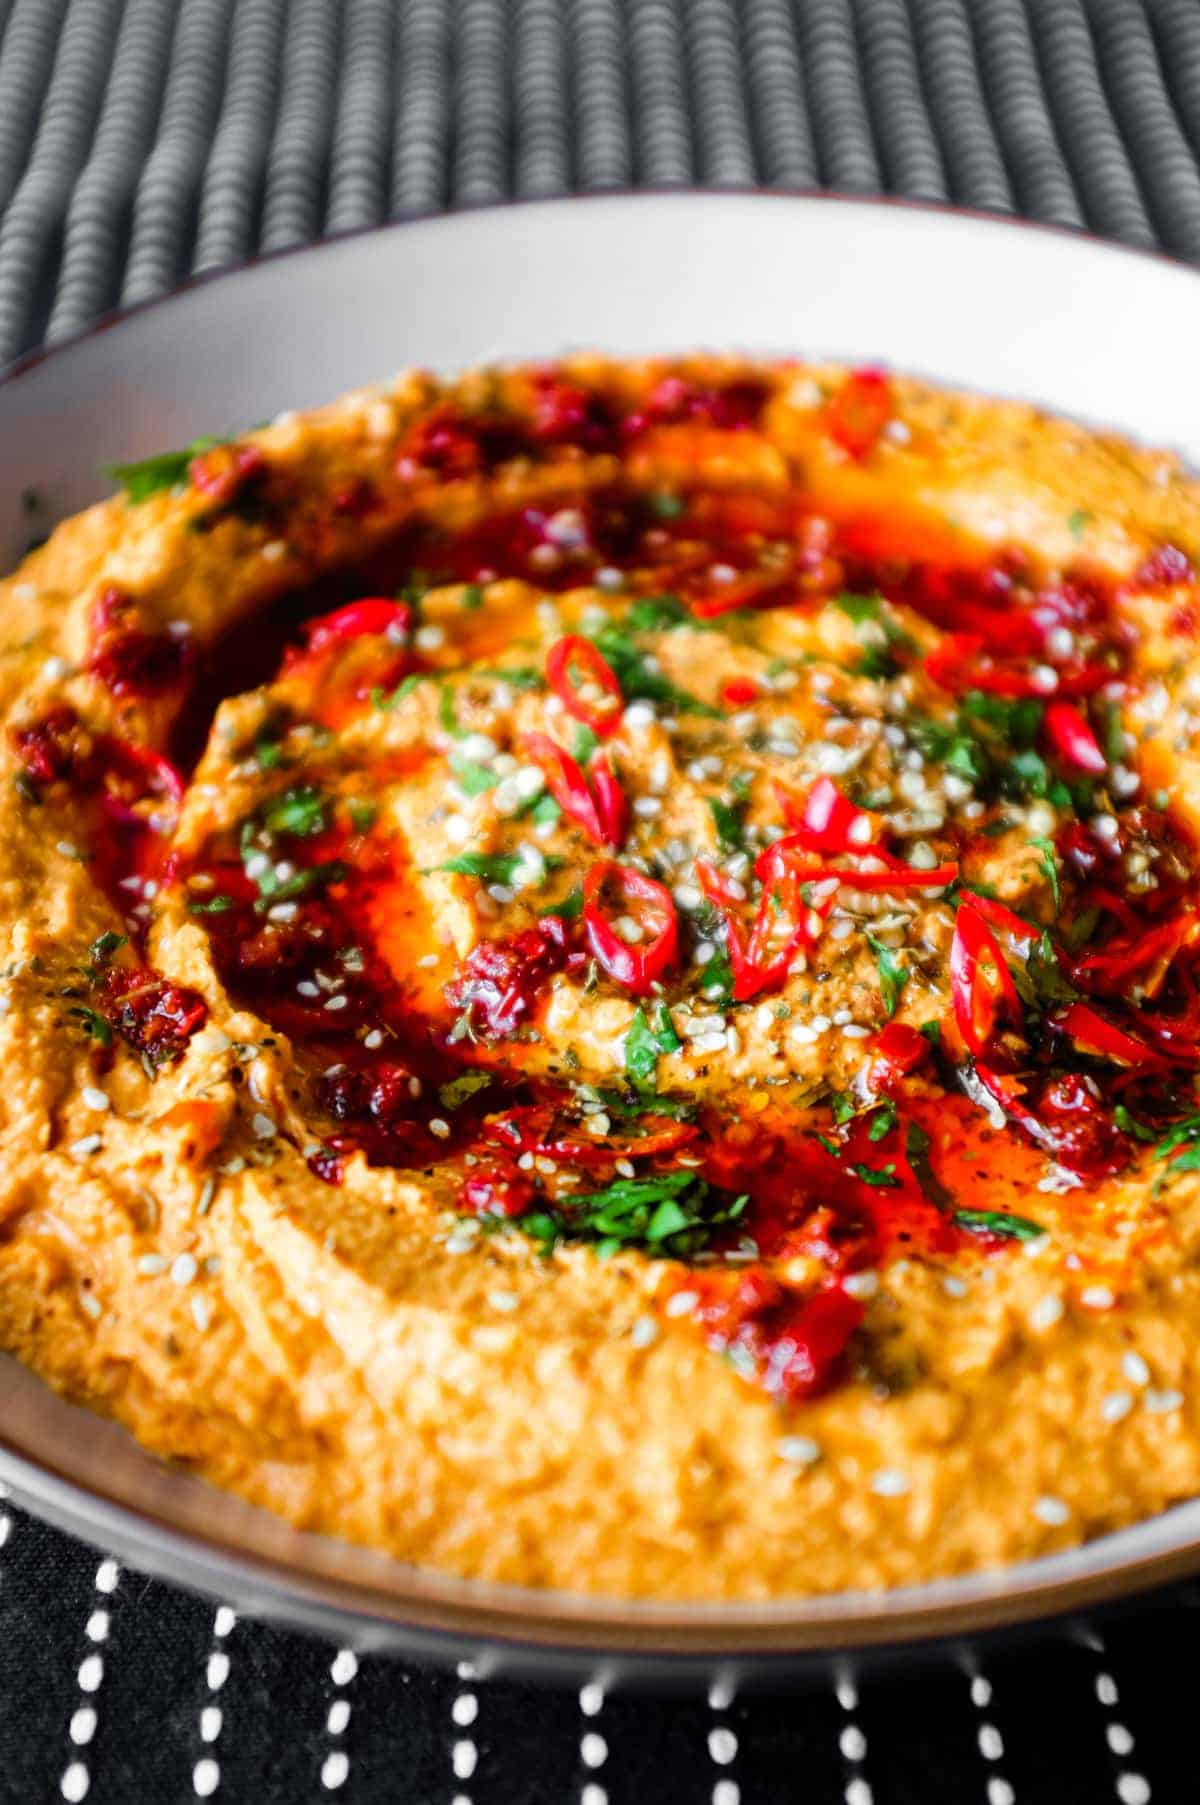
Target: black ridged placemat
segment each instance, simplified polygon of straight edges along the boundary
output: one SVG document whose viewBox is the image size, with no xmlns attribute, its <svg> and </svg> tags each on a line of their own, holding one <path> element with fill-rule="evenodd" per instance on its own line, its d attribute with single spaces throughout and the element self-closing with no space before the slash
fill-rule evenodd
<svg viewBox="0 0 1200 1805">
<path fill-rule="evenodd" d="M 340 0 L 0 0 L 0 360 L 77 331 L 103 310 L 165 292 L 189 273 L 383 219 L 509 196 L 649 184 L 752 184 L 891 192 L 1031 215 L 1200 259 L 1200 0 Z M 0 1510 L 0 1801 L 93 1800 L 122 1805 L 211 1797 L 285 1805 L 337 1795 L 359 1805 L 684 1805 L 1058 1805 L 1198 1799 L 1191 1716 L 1199 1591 L 1161 1593 L 1118 1618 L 1074 1626 L 982 1660 L 976 1652 L 779 1699 L 637 1700 L 593 1686 L 568 1696 L 366 1658 L 256 1625 L 136 1575 L 12 1510 Z"/>
</svg>

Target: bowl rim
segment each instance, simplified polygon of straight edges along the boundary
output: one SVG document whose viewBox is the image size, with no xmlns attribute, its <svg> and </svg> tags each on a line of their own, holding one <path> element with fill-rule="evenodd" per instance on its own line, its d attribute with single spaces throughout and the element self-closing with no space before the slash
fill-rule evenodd
<svg viewBox="0 0 1200 1805">
<path fill-rule="evenodd" d="M 251 1611 L 365 1646 L 408 1646 L 439 1658 L 483 1642 L 493 1647 L 617 1656 L 636 1648 L 637 1659 L 703 1659 L 845 1653 L 890 1643 L 916 1643 L 955 1638 L 1076 1611 L 1200 1571 L 1200 1499 L 1190 1500 L 1125 1530 L 1056 1555 L 889 1591 L 791 1595 L 762 1602 L 633 1599 L 495 1584 L 417 1567 L 334 1538 L 285 1529 L 298 1558 L 286 1558 L 143 1503 L 134 1504 L 101 1483 L 82 1484 L 57 1461 L 16 1446 L 0 1419 L 0 1479 L 34 1514 L 173 1582 L 218 1598 L 239 1600 Z M 102 334 L 211 287 L 335 247 L 387 236 L 461 230 L 484 214 L 652 203 L 697 208 L 714 201 L 905 215 L 1031 233 L 1197 277 L 1200 270 L 1167 252 L 1111 241 L 1088 229 L 941 202 L 803 188 L 653 186 L 487 201 L 445 212 L 415 215 L 260 254 L 230 267 L 200 272 L 164 294 L 106 312 L 69 337 L 24 352 L 0 373 L 0 399 L 10 386 Z M 330 1571 L 331 1562 L 299 1558 L 331 1550 L 339 1566 L 388 1569 L 392 1584 Z M 228 1498 L 187 1475 L 155 1462 L 165 1473 L 210 1499 Z M 235 1499 L 236 1508 L 278 1533 L 278 1519 Z M 21 1367 L 21 1379 L 49 1397 L 41 1381 Z M 94 1417 L 132 1446 L 125 1430 Z"/>
</svg>

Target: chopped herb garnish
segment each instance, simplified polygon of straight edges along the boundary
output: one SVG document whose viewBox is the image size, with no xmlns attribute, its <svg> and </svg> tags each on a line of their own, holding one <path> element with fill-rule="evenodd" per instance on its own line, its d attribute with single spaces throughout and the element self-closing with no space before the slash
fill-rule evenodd
<svg viewBox="0 0 1200 1805">
<path fill-rule="evenodd" d="M 260 769 L 269 770 L 278 768 L 283 760 L 283 749 L 279 741 L 264 737 L 255 740 L 254 755 Z"/>
<path fill-rule="evenodd" d="M 529 820 L 537 826 L 556 824 L 561 817 L 562 811 L 554 797 L 547 793 L 543 793 L 519 812 L 527 815 Z"/>
<path fill-rule="evenodd" d="M 727 953 L 723 947 L 718 947 L 711 959 L 702 967 L 701 990 L 706 999 L 726 1008 L 733 1000 L 733 976 L 732 967 Z"/>
<path fill-rule="evenodd" d="M 531 869 L 531 861 L 518 854 L 463 853 L 431 869 L 435 871 L 469 876 L 485 883 L 510 884 L 518 871 Z M 564 862 L 561 858 L 548 855 L 540 858 L 546 871 L 559 867 Z"/>
<path fill-rule="evenodd" d="M 667 631 L 685 625 L 701 625 L 688 607 L 675 595 L 663 594 L 639 598 L 632 603 L 625 618 L 625 625 L 633 632 Z"/>
<path fill-rule="evenodd" d="M 574 727 L 572 747 L 572 756 L 582 766 L 586 765 L 599 746 L 599 738 L 591 727 L 584 723 L 576 723 Z"/>
<path fill-rule="evenodd" d="M 650 662 L 622 625 L 609 621 L 596 633 L 589 635 L 613 670 L 626 701 L 642 699 L 663 703 L 685 713 L 720 719 L 722 711 L 681 690 Z"/>
<path fill-rule="evenodd" d="M 493 1075 L 487 1072 L 473 1070 L 464 1072 L 439 1087 L 438 1096 L 440 1103 L 447 1109 L 453 1111 L 472 1096 L 486 1088 L 493 1082 Z"/>
<path fill-rule="evenodd" d="M 894 1162 L 889 1162 L 879 1169 L 873 1168 L 863 1163 L 859 1162 L 851 1164 L 850 1171 L 862 1182 L 873 1188 L 889 1188 L 898 1186 L 901 1182 L 896 1176 Z"/>
<path fill-rule="evenodd" d="M 931 1140 L 929 1135 L 918 1123 L 910 1121 L 906 1124 L 905 1139 L 905 1157 L 925 1198 L 939 1210 L 949 1210 L 954 1208 L 954 1198 L 938 1178 L 933 1169 L 930 1157 Z"/>
<path fill-rule="evenodd" d="M 89 948 L 89 957 L 92 963 L 99 968 L 105 965 L 116 951 L 127 942 L 127 936 L 109 930 L 104 932 L 93 941 Z"/>
<path fill-rule="evenodd" d="M 1136 1119 L 1124 1104 L 1117 1104 L 1113 1111 L 1114 1122 L 1118 1129 L 1135 1139 L 1144 1142 L 1153 1142 L 1156 1137 L 1154 1131 Z"/>
<path fill-rule="evenodd" d="M 228 894 L 220 893 L 207 897 L 188 897 L 187 908 L 190 913 L 200 915 L 227 913 L 234 908 L 233 900 Z"/>
<path fill-rule="evenodd" d="M 371 706 L 378 711 L 392 711 L 422 682 L 428 679 L 431 673 L 425 672 L 415 672 L 406 676 L 394 690 L 386 691 L 379 687 L 373 687 L 370 692 Z"/>
<path fill-rule="evenodd" d="M 881 993 L 888 1019 L 894 1015 L 899 1004 L 903 990 L 911 975 L 908 969 L 898 961 L 893 950 L 868 932 L 866 936 L 868 943 L 875 954 Z"/>
<path fill-rule="evenodd" d="M 650 510 L 659 519 L 669 520 L 678 518 L 684 513 L 686 504 L 682 498 L 668 492 L 657 492 L 649 495 L 647 499 Z"/>
<path fill-rule="evenodd" d="M 744 805 L 728 802 L 716 797 L 709 797 L 708 804 L 716 828 L 721 849 L 727 851 L 740 850 L 744 845 L 742 814 Z"/>
<path fill-rule="evenodd" d="M 447 684 L 442 684 L 440 688 L 438 709 L 440 726 L 454 738 L 466 737 L 466 731 L 459 724 L 456 712 L 453 688 Z"/>
<path fill-rule="evenodd" d="M 748 1194 L 735 1195 L 710 1185 L 693 1170 L 681 1170 L 647 1177 L 619 1180 L 596 1192 L 561 1199 L 556 1206 L 515 1220 L 515 1226 L 541 1243 L 547 1254 L 563 1241 L 592 1242 L 602 1258 L 623 1249 L 640 1249 L 657 1257 L 688 1259 L 708 1248 L 719 1231 L 735 1224 L 743 1214 L 749 1201 Z"/>
<path fill-rule="evenodd" d="M 1040 863 L 1051 890 L 1056 912 L 1061 906 L 1061 885 L 1054 844 L 1047 836 L 1031 836 L 1030 843 L 1039 849 L 1041 856 Z"/>
<path fill-rule="evenodd" d="M 326 802 L 321 792 L 312 786 L 305 785 L 292 788 L 263 805 L 260 814 L 261 823 L 270 833 L 291 835 L 297 837 L 311 837 L 324 831 L 327 824 Z"/>
<path fill-rule="evenodd" d="M 187 480 L 190 463 L 195 457 L 229 440 L 218 436 L 206 436 L 194 440 L 180 450 L 157 454 L 136 462 L 103 466 L 104 473 L 120 485 L 131 502 L 140 503 L 156 492 L 177 487 Z"/>
<path fill-rule="evenodd" d="M 452 758 L 450 764 L 456 781 L 468 796 L 476 796 L 497 787 L 501 780 L 493 770 L 480 764 L 466 759 Z"/>
<path fill-rule="evenodd" d="M 1077 508 L 1070 513 L 1067 520 L 1068 529 L 1074 538 L 1079 538 L 1094 516 L 1089 511 Z"/>
<path fill-rule="evenodd" d="M 626 1074 L 638 1088 L 654 1089 L 658 1055 L 678 1051 L 681 1043 L 666 1004 L 660 1001 L 653 1006 L 649 1017 L 640 1005 L 636 1011 L 624 1041 L 624 1061 Z"/>
<path fill-rule="evenodd" d="M 1047 1232 L 1043 1226 L 1027 1218 L 1006 1212 L 964 1209 L 956 1209 L 953 1218 L 955 1225 L 969 1232 L 983 1234 L 1020 1241 L 1030 1241 L 1042 1238 Z"/>
<path fill-rule="evenodd" d="M 566 920 L 578 918 L 582 914 L 583 899 L 582 886 L 577 886 L 562 899 L 540 911 L 541 915 L 554 915 Z"/>
<path fill-rule="evenodd" d="M 484 592 L 482 586 L 473 583 L 465 586 L 460 597 L 461 606 L 467 611 L 477 611 L 484 603 Z"/>
<path fill-rule="evenodd" d="M 260 893 L 254 904 L 256 913 L 264 913 L 276 904 L 294 900 L 346 877 L 346 867 L 340 860 L 319 863 L 299 870 L 285 880 L 278 880 L 270 867 L 256 879 Z"/>
<path fill-rule="evenodd" d="M 356 833 L 365 833 L 373 826 L 378 814 L 377 805 L 365 799 L 349 798 L 346 805 L 352 827 Z"/>
<path fill-rule="evenodd" d="M 75 1006 L 68 1010 L 68 1014 L 79 1023 L 87 1036 L 106 1049 L 112 1046 L 113 1034 L 111 1026 L 107 1019 L 96 1011 L 87 1007 Z"/>
<path fill-rule="evenodd" d="M 897 1124 L 898 1116 L 894 1103 L 889 1100 L 879 1105 L 870 1112 L 870 1121 L 868 1131 L 868 1139 L 873 1143 L 877 1143 L 885 1138 Z"/>
</svg>

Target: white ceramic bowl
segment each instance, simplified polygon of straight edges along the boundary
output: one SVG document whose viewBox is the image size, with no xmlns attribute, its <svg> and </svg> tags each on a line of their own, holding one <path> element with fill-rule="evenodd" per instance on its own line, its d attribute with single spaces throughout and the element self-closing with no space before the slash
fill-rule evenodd
<svg viewBox="0 0 1200 1805">
<path fill-rule="evenodd" d="M 1200 458 L 1200 424 L 1188 375 L 1200 303 L 1200 276 L 1178 264 L 1062 232 L 913 205 L 760 194 L 691 193 L 609 197 L 497 207 L 348 237 L 194 284 L 21 365 L 0 388 L 0 540 L 10 561 L 46 526 L 106 491 L 99 468 L 308 405 L 416 362 L 445 371 L 499 358 L 543 358 L 581 346 L 624 354 L 709 348 L 871 360 L 998 395 L 1020 396 Z M 32 1509 L 156 1572 L 364 1646 L 393 1646 L 565 1673 L 603 1658 L 627 1672 L 679 1673 L 719 1658 L 741 1674 L 874 1646 L 958 1635 L 1071 1609 L 1200 1567 L 1200 1504 L 1190 1504 L 1084 1549 L 1007 1570 L 896 1593 L 718 1606 L 632 1604 L 460 1582 L 288 1527 L 144 1456 L 121 1430 L 63 1404 L 14 1362 L 0 1360 L 0 1475 Z"/>
</svg>

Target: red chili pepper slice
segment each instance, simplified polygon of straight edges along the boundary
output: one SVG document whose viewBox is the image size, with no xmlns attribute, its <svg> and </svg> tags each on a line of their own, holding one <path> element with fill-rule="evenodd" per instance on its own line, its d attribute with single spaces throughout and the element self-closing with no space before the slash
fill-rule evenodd
<svg viewBox="0 0 1200 1805">
<path fill-rule="evenodd" d="M 615 730 L 623 714 L 624 698 L 618 679 L 608 662 L 590 641 L 579 635 L 569 635 L 555 643 L 547 655 L 546 670 L 549 683 L 569 713 L 601 737 L 606 737 Z M 572 680 L 573 669 L 582 675 L 578 687 Z M 584 693 L 588 689 L 596 691 L 595 698 Z"/>
<path fill-rule="evenodd" d="M 799 881 L 785 863 L 769 868 L 765 888 L 748 937 L 737 914 L 737 899 L 732 896 L 721 873 L 708 860 L 696 860 L 695 871 L 704 894 L 720 913 L 726 928 L 726 944 L 733 980 L 733 1000 L 746 1001 L 767 991 L 778 989 L 786 980 L 797 949 L 810 938 L 806 920 L 808 911 L 799 895 Z M 779 919 L 773 903 L 782 890 L 782 911 L 792 919 L 792 928 L 781 943 L 775 944 Z"/>
<path fill-rule="evenodd" d="M 412 622 L 412 612 L 408 605 L 386 597 L 369 597 L 352 602 L 313 621 L 306 628 L 307 651 L 314 654 L 324 653 L 334 646 L 363 636 L 390 633 L 398 641 L 407 634 Z"/>
<path fill-rule="evenodd" d="M 881 871 L 837 867 L 816 861 L 796 863 L 795 853 L 805 850 L 805 835 L 797 834 L 784 837 L 758 855 L 755 870 L 760 879 L 768 877 L 785 861 L 796 884 L 833 880 L 859 891 L 881 891 L 912 888 L 941 888 L 953 882 L 959 874 L 959 864 L 950 862 L 928 869 L 906 865 L 875 844 L 851 849 L 884 862 L 887 868 Z"/>
<path fill-rule="evenodd" d="M 781 790 L 777 791 L 787 819 L 794 829 L 793 843 L 815 852 L 862 852 L 875 849 L 875 826 L 870 815 L 853 805 L 830 778 L 821 776 L 800 801 Z"/>
<path fill-rule="evenodd" d="M 1084 956 L 1075 963 L 1072 973 L 1077 982 L 1118 991 L 1138 975 L 1139 996 L 1155 996 L 1162 987 L 1173 960 L 1183 948 L 1194 943 L 1200 931 L 1200 918 L 1191 910 L 1157 926 L 1113 940 L 1098 952 Z"/>
<path fill-rule="evenodd" d="M 1044 725 L 1046 737 L 1053 751 L 1067 764 L 1088 774 L 1101 775 L 1107 771 L 1107 761 L 1091 727 L 1079 709 L 1067 701 L 1052 701 L 1045 710 Z"/>
<path fill-rule="evenodd" d="M 546 734 L 532 731 L 524 736 L 523 743 L 529 755 L 544 772 L 552 795 L 566 814 L 598 845 L 606 845 L 616 849 L 624 840 L 628 815 L 626 797 L 606 755 L 597 753 L 590 762 L 586 776 L 576 760 Z"/>
<path fill-rule="evenodd" d="M 1006 1018 L 1013 1027 L 1019 1027 L 1022 1019 L 1019 997 L 997 941 L 981 915 L 970 903 L 963 903 L 957 913 L 949 961 L 952 998 L 956 1022 L 964 1044 L 972 1054 L 982 1056 L 988 1051 L 1000 1022 Z"/>
<path fill-rule="evenodd" d="M 823 415 L 826 429 L 837 444 L 855 460 L 862 460 L 874 449 L 893 412 L 893 399 L 889 380 L 881 370 L 869 368 L 853 372 L 825 405 Z"/>
<path fill-rule="evenodd" d="M 995 899 L 973 893 L 969 896 L 969 907 L 994 927 L 999 928 L 1010 936 L 1024 952 L 1041 938 L 1043 930 L 1027 921 Z"/>
<path fill-rule="evenodd" d="M 927 1062 L 932 1050 L 929 1040 L 916 1029 L 903 1022 L 890 1022 L 875 1036 L 868 1071 L 868 1080 L 871 1088 L 876 1091 L 893 1086 Z"/>
<path fill-rule="evenodd" d="M 1166 1063 L 1164 1056 L 1133 1035 L 1128 1033 L 1086 1004 L 1074 1003 L 1052 1016 L 1053 1024 L 1071 1038 L 1083 1051 L 1130 1066 L 1146 1065 L 1161 1066 Z"/>
<path fill-rule="evenodd" d="M 109 736 L 100 736 L 96 743 L 108 769 L 116 778 L 137 786 L 138 792 L 135 801 L 157 794 L 167 800 L 177 812 L 186 791 L 186 781 L 181 771 L 166 757 L 147 746 Z M 133 803 L 106 787 L 101 792 L 101 805 L 110 819 L 123 825 L 146 825 L 144 817 L 138 813 Z"/>
<path fill-rule="evenodd" d="M 723 686 L 721 692 L 722 701 L 727 706 L 736 708 L 745 706 L 756 701 L 760 693 L 757 684 L 750 680 L 740 678 L 728 681 Z"/>
<path fill-rule="evenodd" d="M 672 896 L 661 884 L 635 869 L 607 859 L 593 864 L 584 876 L 582 916 L 591 950 L 606 974 L 636 997 L 646 995 L 663 975 L 677 963 L 679 954 L 677 910 Z M 645 938 L 631 946 L 615 931 L 604 905 L 604 892 L 610 888 L 620 890 L 627 904 L 636 907 Z"/>
<path fill-rule="evenodd" d="M 747 607 L 763 608 L 788 604 L 800 599 L 794 578 L 780 579 L 777 571 L 755 575 L 749 574 L 741 580 L 712 586 L 705 594 L 692 598 L 690 605 L 694 614 L 701 619 L 711 619 Z"/>
</svg>

